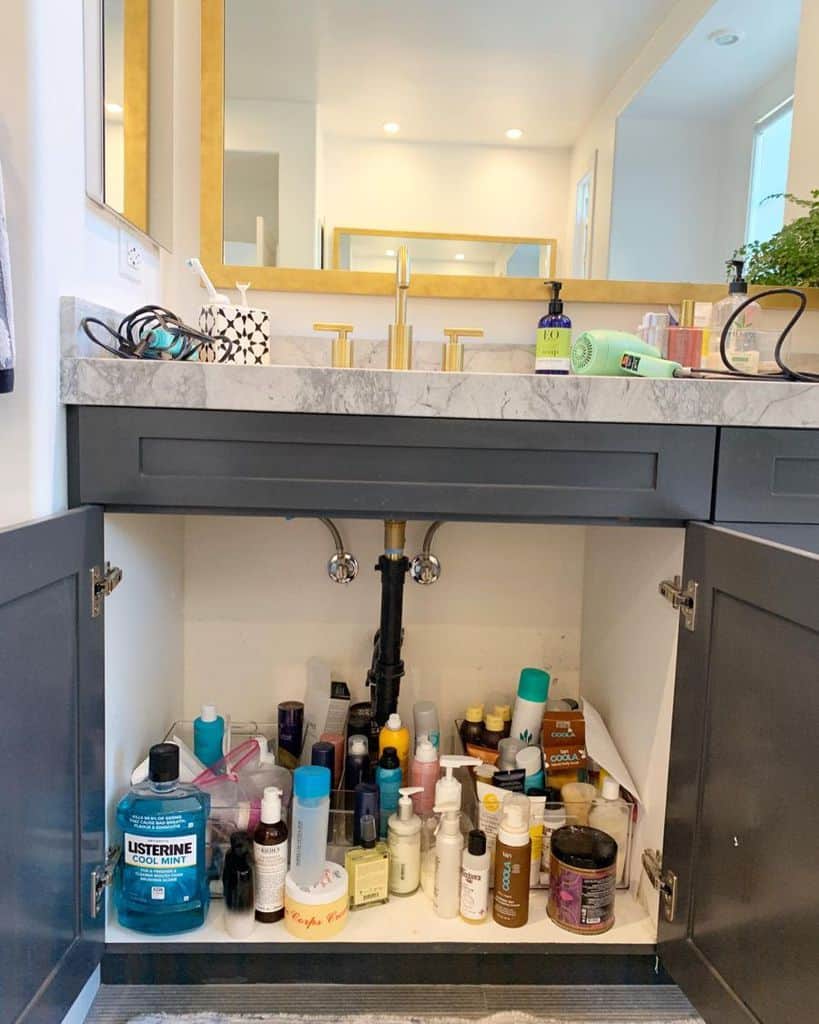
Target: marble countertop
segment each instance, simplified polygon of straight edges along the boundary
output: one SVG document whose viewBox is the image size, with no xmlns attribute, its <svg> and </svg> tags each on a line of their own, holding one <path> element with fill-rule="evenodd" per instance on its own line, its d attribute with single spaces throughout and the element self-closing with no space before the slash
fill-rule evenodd
<svg viewBox="0 0 819 1024">
<path fill-rule="evenodd" d="M 175 408 L 474 419 L 819 428 L 819 385 L 785 382 L 540 376 L 530 372 L 483 372 L 443 373 L 429 368 L 403 372 L 372 368 L 341 370 L 323 366 L 292 365 L 244 366 L 129 360 L 91 354 L 103 351 L 78 338 L 76 327 L 82 315 L 109 313 L 76 299 L 63 299 L 60 395 L 63 404 Z M 528 346 L 482 346 L 480 367 L 527 365 L 532 361 Z M 314 358 L 323 354 L 315 339 L 276 339 L 272 358 L 298 358 L 306 345 Z M 430 364 L 432 356 L 422 348 L 418 362 Z M 383 357 L 383 346 L 371 345 Z M 440 344 L 433 349 L 440 357 Z"/>
</svg>

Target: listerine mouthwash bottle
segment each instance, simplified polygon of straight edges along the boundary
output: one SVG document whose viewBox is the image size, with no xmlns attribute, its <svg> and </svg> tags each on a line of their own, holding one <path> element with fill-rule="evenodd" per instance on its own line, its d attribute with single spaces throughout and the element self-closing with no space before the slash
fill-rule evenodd
<svg viewBox="0 0 819 1024">
<path fill-rule="evenodd" d="M 206 874 L 206 827 L 211 798 L 192 785 L 179 782 L 179 749 L 175 744 L 163 743 L 152 746 L 149 753 L 149 781 L 134 785 L 117 807 L 117 823 L 122 832 L 122 852 L 117 873 L 116 898 L 119 920 L 122 925 L 142 932 L 165 934 L 189 930 L 204 924 L 209 902 L 209 892 Z"/>
</svg>

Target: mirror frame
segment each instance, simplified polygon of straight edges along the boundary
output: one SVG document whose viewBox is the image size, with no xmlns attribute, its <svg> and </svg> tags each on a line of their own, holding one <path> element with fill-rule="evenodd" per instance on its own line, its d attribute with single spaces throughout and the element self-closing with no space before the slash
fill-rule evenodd
<svg viewBox="0 0 819 1024">
<path fill-rule="evenodd" d="M 217 288 L 234 288 L 237 280 L 248 281 L 254 290 L 328 294 L 391 296 L 395 293 L 395 274 L 331 269 L 311 269 L 225 265 L 223 254 L 223 168 L 224 162 L 225 0 L 201 0 L 201 115 L 200 138 L 200 260 Z M 686 297 L 701 301 L 717 301 L 727 293 L 727 282 L 707 283 L 635 281 L 563 278 L 562 296 L 566 301 L 646 305 L 679 305 Z M 551 291 L 547 283 L 538 279 L 412 274 L 410 294 L 415 297 L 547 302 Z M 819 289 L 806 289 L 809 308 L 819 308 Z M 762 301 L 765 306 L 789 308 L 793 302 L 778 298 Z M 762 290 L 760 286 L 751 286 L 750 293 Z"/>
<path fill-rule="evenodd" d="M 336 226 L 333 230 L 332 249 L 332 269 L 344 269 L 339 266 L 341 261 L 341 240 L 344 235 L 362 237 L 394 237 L 398 239 L 411 239 L 415 238 L 431 240 L 477 242 L 494 242 L 504 244 L 549 246 L 549 266 L 547 275 L 550 279 L 555 277 L 555 269 L 557 249 L 557 239 L 547 238 L 482 235 L 477 234 L 413 231 Z"/>
</svg>

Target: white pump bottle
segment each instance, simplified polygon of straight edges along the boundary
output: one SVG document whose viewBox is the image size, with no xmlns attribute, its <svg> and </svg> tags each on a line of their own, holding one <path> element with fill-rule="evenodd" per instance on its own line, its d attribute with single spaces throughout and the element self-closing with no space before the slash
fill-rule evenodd
<svg viewBox="0 0 819 1024">
<path fill-rule="evenodd" d="M 437 783 L 434 813 L 442 815 L 435 836 L 433 902 L 435 913 L 442 918 L 455 918 L 459 915 L 460 897 L 461 864 L 464 839 L 461 823 L 462 784 L 452 775 L 456 767 L 476 766 L 482 763 L 477 758 L 458 756 L 444 756 L 439 760 L 446 773 Z"/>
<path fill-rule="evenodd" d="M 420 883 L 421 865 L 421 818 L 414 813 L 411 796 L 423 791 L 423 787 L 403 787 L 399 789 L 400 796 L 397 813 L 390 816 L 388 824 L 388 846 L 390 858 L 389 869 L 389 892 L 398 895 L 410 895 L 418 889 Z"/>
</svg>

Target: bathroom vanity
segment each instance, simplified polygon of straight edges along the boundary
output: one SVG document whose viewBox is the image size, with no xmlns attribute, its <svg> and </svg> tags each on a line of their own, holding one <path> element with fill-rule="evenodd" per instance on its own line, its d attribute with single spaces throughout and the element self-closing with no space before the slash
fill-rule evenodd
<svg viewBox="0 0 819 1024">
<path fill-rule="evenodd" d="M 569 378 L 281 367 L 228 367 L 98 359 L 64 349 L 61 391 L 68 415 L 70 512 L 0 533 L 0 664 L 13 720 L 2 801 L 28 876 L 5 888 L 2 906 L 21 923 L 17 961 L 43 979 L 36 1020 L 56 1020 L 99 961 L 107 983 L 274 981 L 554 984 L 676 981 L 710 1022 L 808 1020 L 815 981 L 804 955 L 815 943 L 815 898 L 808 856 L 819 838 L 813 794 L 813 739 L 819 706 L 819 387 L 798 384 Z M 582 939 L 553 925 L 545 916 L 545 894 L 534 893 L 529 924 L 518 932 L 437 919 L 422 893 L 352 916 L 339 938 L 321 945 L 297 942 L 282 927 L 258 928 L 247 943 L 226 936 L 216 904 L 205 927 L 188 935 L 152 938 L 122 929 L 105 893 L 106 809 L 127 784 L 131 763 L 106 774 L 105 744 L 116 749 L 141 694 L 107 695 L 104 667 L 136 655 L 125 643 L 106 650 L 104 598 L 118 578 L 106 565 L 104 516 L 125 511 L 165 519 L 184 514 L 486 521 L 585 530 L 581 693 L 601 709 L 645 802 L 629 892 L 618 893 L 615 927 L 606 934 Z M 185 629 L 185 607 L 179 593 L 163 593 L 162 556 L 129 601 L 129 564 L 115 597 L 131 610 L 134 647 Z M 641 848 L 661 850 L 661 862 L 647 858 L 657 891 L 640 865 Z M 24 930 L 34 901 L 39 935 Z M 282 697 L 271 683 L 270 712 Z M 157 720 L 157 739 L 171 723 Z"/>
</svg>

